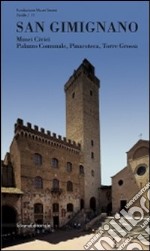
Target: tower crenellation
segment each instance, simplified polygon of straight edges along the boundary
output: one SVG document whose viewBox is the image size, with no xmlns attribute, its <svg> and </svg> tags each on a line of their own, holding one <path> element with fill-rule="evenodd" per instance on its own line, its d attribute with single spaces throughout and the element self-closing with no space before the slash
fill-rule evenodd
<svg viewBox="0 0 150 251">
<path fill-rule="evenodd" d="M 49 142 L 53 142 L 58 143 L 54 145 L 58 146 L 63 145 L 67 147 L 71 148 L 75 150 L 80 150 L 80 144 L 75 142 L 74 140 L 69 139 L 65 137 L 60 136 L 62 135 L 58 135 L 55 133 L 51 133 L 48 129 L 47 132 L 44 128 L 40 128 L 40 131 L 39 128 L 37 125 L 34 125 L 34 128 L 32 128 L 32 124 L 28 122 L 27 123 L 26 125 L 25 125 L 23 120 L 19 118 L 15 124 L 15 136 L 17 136 L 17 137 L 21 135 L 32 136 L 32 139 L 43 139 L 42 142 L 44 143 Z"/>
<path fill-rule="evenodd" d="M 83 75 L 87 77 L 88 79 L 94 83 L 99 87 L 100 87 L 100 83 L 99 79 L 95 76 L 95 69 L 93 65 L 86 59 L 84 59 L 82 63 L 77 69 L 78 70 L 74 70 L 73 74 L 66 83 L 64 89 L 65 91 L 79 78 Z"/>
</svg>

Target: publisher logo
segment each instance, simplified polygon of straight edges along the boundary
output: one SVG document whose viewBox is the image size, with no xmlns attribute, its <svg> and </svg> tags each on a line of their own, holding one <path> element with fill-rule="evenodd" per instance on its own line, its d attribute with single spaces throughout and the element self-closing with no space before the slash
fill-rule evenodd
<svg viewBox="0 0 150 251">
<path fill-rule="evenodd" d="M 120 213 L 116 213 L 113 219 L 112 219 L 107 223 L 105 223 L 103 227 L 99 228 L 97 232 L 84 246 L 84 250 L 113 250 L 111 249 L 120 250 L 142 250 L 149 247 L 149 241 L 144 237 L 149 234 L 150 230 L 148 225 L 149 223 L 149 218 L 144 218 L 145 212 L 147 215 L 149 211 L 145 204 L 147 199 L 150 200 L 150 191 L 149 189 L 150 183 L 147 183 L 127 204 L 124 209 L 121 210 Z M 139 200 L 137 199 L 141 200 L 139 202 L 140 206 L 136 206 L 132 206 L 135 201 Z M 145 191 L 146 193 L 146 198 L 142 196 Z M 143 230 L 136 233 L 137 229 Z M 134 230 L 136 237 L 134 236 Z M 134 216 L 136 213 L 137 217 Z M 129 208 L 131 206 L 133 207 Z"/>
</svg>

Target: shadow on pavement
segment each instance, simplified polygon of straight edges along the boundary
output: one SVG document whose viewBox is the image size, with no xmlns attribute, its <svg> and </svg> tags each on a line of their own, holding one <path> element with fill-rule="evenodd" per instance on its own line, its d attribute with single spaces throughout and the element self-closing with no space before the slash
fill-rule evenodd
<svg viewBox="0 0 150 251">
<path fill-rule="evenodd" d="M 74 238 L 80 237 L 91 233 L 91 232 L 84 231 L 81 229 L 73 229 L 65 230 L 57 229 L 55 232 L 51 233 L 40 234 L 33 237 L 13 237 L 15 238 L 6 240 L 2 240 L 2 248 L 8 247 L 25 243 L 30 242 L 36 240 L 46 241 L 47 242 L 53 244 L 57 244 L 60 242 L 61 242 L 73 239 Z"/>
</svg>

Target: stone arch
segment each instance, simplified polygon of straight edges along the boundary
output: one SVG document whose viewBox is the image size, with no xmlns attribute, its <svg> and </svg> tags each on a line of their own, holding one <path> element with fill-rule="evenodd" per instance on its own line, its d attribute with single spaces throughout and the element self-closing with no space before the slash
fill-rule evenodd
<svg viewBox="0 0 150 251">
<path fill-rule="evenodd" d="M 112 211 L 112 202 L 110 202 L 109 204 L 108 202 L 106 209 L 107 215 L 111 215 Z"/>
<path fill-rule="evenodd" d="M 57 212 L 58 214 L 59 210 L 59 203 L 53 203 L 53 212 L 56 213 Z"/>
<path fill-rule="evenodd" d="M 29 132 L 28 137 L 31 138 L 31 134 Z"/>
<path fill-rule="evenodd" d="M 80 199 L 80 210 L 84 209 L 84 199 Z"/>
<path fill-rule="evenodd" d="M 53 179 L 53 189 L 59 189 L 59 180 L 57 179 Z"/>
<path fill-rule="evenodd" d="M 3 205 L 2 208 L 2 234 L 8 234 L 8 233 L 10 234 L 14 232 L 17 233 L 17 224 L 16 226 L 17 220 L 17 212 L 15 208 L 11 206 L 7 205 Z"/>
<path fill-rule="evenodd" d="M 35 223 L 39 224 L 43 224 L 43 204 L 41 203 L 35 203 L 34 206 L 34 217 Z"/>
<path fill-rule="evenodd" d="M 79 165 L 79 174 L 84 174 L 84 166 L 83 165 Z"/>
<path fill-rule="evenodd" d="M 90 209 L 92 209 L 95 213 L 96 209 L 96 201 L 95 197 L 91 197 L 90 200 Z"/>
<path fill-rule="evenodd" d="M 73 190 L 73 183 L 70 181 L 68 181 L 67 184 L 67 191 L 68 191 L 72 192 Z"/>
<path fill-rule="evenodd" d="M 143 146 L 143 147 L 138 148 L 134 153 L 133 155 L 133 159 L 136 159 L 142 157 L 146 155 L 149 155 L 149 151 L 148 147 Z"/>
<path fill-rule="evenodd" d="M 72 203 L 68 203 L 67 206 L 67 212 L 73 212 L 74 208 Z"/>
<path fill-rule="evenodd" d="M 24 132 L 22 130 L 21 133 L 20 133 L 22 137 L 24 136 Z"/>
</svg>

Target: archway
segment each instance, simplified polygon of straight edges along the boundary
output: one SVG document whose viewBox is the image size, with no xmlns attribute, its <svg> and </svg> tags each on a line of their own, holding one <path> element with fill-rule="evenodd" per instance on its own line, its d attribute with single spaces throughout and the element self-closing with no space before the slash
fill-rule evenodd
<svg viewBox="0 0 150 251">
<path fill-rule="evenodd" d="M 43 204 L 39 203 L 35 203 L 37 204 L 34 204 L 34 219 L 36 224 L 43 224 Z"/>
<path fill-rule="evenodd" d="M 107 215 L 111 215 L 112 211 L 112 203 L 111 202 L 109 203 L 108 204 L 106 208 Z"/>
<path fill-rule="evenodd" d="M 90 207 L 95 213 L 96 209 L 96 201 L 95 197 L 91 197 L 90 202 Z"/>
<path fill-rule="evenodd" d="M 16 233 L 17 231 L 16 223 L 17 219 L 17 213 L 15 209 L 14 208 L 7 205 L 3 205 L 5 206 L 2 206 L 2 234 L 6 234 L 10 233 L 10 234 L 14 232 Z"/>
<path fill-rule="evenodd" d="M 82 198 L 80 201 L 80 210 L 84 209 L 84 200 Z"/>
</svg>

